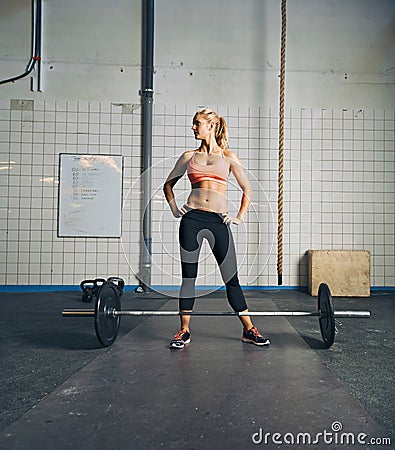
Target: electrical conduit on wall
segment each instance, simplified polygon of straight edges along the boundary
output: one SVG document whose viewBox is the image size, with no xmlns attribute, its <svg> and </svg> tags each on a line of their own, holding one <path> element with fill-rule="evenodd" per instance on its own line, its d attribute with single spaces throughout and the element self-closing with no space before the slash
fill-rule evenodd
<svg viewBox="0 0 395 450">
<path fill-rule="evenodd" d="M 4 83 L 14 82 L 27 76 L 32 72 L 35 67 L 37 68 L 37 73 L 36 82 L 32 81 L 31 91 L 41 91 L 41 51 L 42 29 L 42 0 L 32 0 L 32 54 L 25 71 L 21 74 L 4 80 L 0 80 L 0 84 L 6 84 Z"/>
</svg>

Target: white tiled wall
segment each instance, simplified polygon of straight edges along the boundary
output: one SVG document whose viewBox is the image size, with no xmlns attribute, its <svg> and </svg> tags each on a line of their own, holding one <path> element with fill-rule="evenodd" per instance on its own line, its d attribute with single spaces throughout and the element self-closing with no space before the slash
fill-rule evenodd
<svg viewBox="0 0 395 450">
<path fill-rule="evenodd" d="M 61 102 L 35 101 L 31 110 L 16 102 L 1 101 L 0 106 L 0 228 L 1 237 L 0 285 L 75 285 L 85 278 L 119 275 L 129 284 L 135 285 L 139 264 L 140 216 L 140 161 L 141 111 L 138 106 L 93 102 Z M 342 109 L 287 109 L 285 123 L 284 210 L 284 242 L 283 285 L 307 286 L 307 249 L 365 249 L 371 252 L 371 286 L 395 286 L 395 280 L 395 215 L 394 110 Z M 251 108 L 230 106 L 216 108 L 228 121 L 231 148 L 235 150 L 248 170 L 254 189 L 253 203 L 245 223 L 233 228 L 238 251 L 241 284 L 255 286 L 277 285 L 277 202 L 278 112 L 276 108 Z M 57 238 L 58 153 L 119 154 L 124 155 L 124 201 L 121 239 L 97 238 Z M 154 109 L 152 182 L 153 188 L 153 252 L 152 283 L 157 286 L 179 285 L 180 272 L 177 239 L 178 221 L 172 218 L 162 195 L 162 184 L 176 159 L 183 151 L 197 146 L 190 130 L 191 118 L 198 107 L 179 105 L 159 106 Z M 199 283 L 205 285 L 220 285 L 221 281 L 213 258 L 205 247 L 199 273 Z M 236 211 L 241 194 L 231 177 L 229 188 L 229 211 Z M 189 185 L 185 178 L 176 187 L 177 198 L 181 204 L 187 196 Z"/>
</svg>

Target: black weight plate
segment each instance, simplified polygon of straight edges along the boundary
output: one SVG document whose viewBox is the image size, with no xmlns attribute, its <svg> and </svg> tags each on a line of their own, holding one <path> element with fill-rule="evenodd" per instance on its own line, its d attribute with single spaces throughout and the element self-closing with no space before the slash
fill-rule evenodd
<svg viewBox="0 0 395 450">
<path fill-rule="evenodd" d="M 122 296 L 125 283 L 123 279 L 119 277 L 110 277 L 106 280 L 109 282 L 111 282 L 117 286 L 120 296 Z"/>
<path fill-rule="evenodd" d="M 322 339 L 326 347 L 327 348 L 331 347 L 334 341 L 335 337 L 335 325 L 334 310 L 331 293 L 329 288 L 327 284 L 321 283 L 319 287 L 318 294 L 318 303 L 319 321 Z"/>
<path fill-rule="evenodd" d="M 96 301 L 94 321 L 96 334 L 99 341 L 104 347 L 108 347 L 114 342 L 117 337 L 120 324 L 120 315 L 115 316 L 107 312 L 112 309 L 119 311 L 121 308 L 117 286 L 111 283 L 105 282 L 100 288 Z"/>
</svg>

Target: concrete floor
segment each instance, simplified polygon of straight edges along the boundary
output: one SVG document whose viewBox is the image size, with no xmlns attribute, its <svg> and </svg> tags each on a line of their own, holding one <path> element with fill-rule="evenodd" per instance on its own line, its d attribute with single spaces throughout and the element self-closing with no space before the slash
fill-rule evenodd
<svg viewBox="0 0 395 450">
<path fill-rule="evenodd" d="M 251 448 L 261 445 L 267 448 L 307 448 L 306 442 L 287 446 L 299 433 L 318 442 L 313 448 L 347 448 L 341 440 L 365 433 L 367 442 L 372 438 L 394 438 L 394 402 L 393 375 L 394 334 L 392 325 L 395 311 L 394 292 L 381 292 L 368 299 L 335 299 L 336 309 L 368 309 L 372 311 L 371 319 L 344 319 L 332 349 L 323 349 L 316 318 L 287 319 L 283 317 L 256 318 L 255 322 L 273 340 L 270 348 L 260 348 L 240 342 L 241 328 L 237 318 L 194 317 L 192 327 L 192 343 L 182 351 L 170 351 L 168 341 L 178 328 L 178 317 L 122 318 L 119 337 L 112 347 L 104 350 L 98 346 L 91 319 L 65 319 L 60 317 L 60 309 L 74 307 L 86 308 L 78 291 L 57 293 L 2 294 L 0 392 L 3 405 L 1 409 L 0 449 L 66 448 L 81 449 L 152 449 L 158 448 L 197 449 L 230 449 Z M 315 310 L 315 299 L 300 291 L 279 290 L 275 291 L 246 291 L 250 310 Z M 177 309 L 177 301 L 153 294 L 143 296 L 126 291 L 122 299 L 123 309 Z M 220 311 L 229 309 L 223 291 L 198 300 L 196 310 Z M 374 448 L 368 445 L 354 444 L 350 448 Z M 337 426 L 343 427 L 337 433 L 332 430 Z M 394 448 L 382 444 L 379 448 Z"/>
</svg>

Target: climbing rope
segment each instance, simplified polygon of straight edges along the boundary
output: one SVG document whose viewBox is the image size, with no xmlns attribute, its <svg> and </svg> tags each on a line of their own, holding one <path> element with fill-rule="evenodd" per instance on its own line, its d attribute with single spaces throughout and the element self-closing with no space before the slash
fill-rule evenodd
<svg viewBox="0 0 395 450">
<path fill-rule="evenodd" d="M 277 266 L 278 284 L 282 286 L 283 262 L 283 179 L 284 157 L 284 103 L 285 81 L 285 59 L 286 37 L 286 0 L 282 0 L 281 7 L 281 16 L 282 20 L 281 33 L 281 54 L 280 77 L 280 99 L 279 122 L 279 151 L 278 174 L 278 239 Z"/>
</svg>

